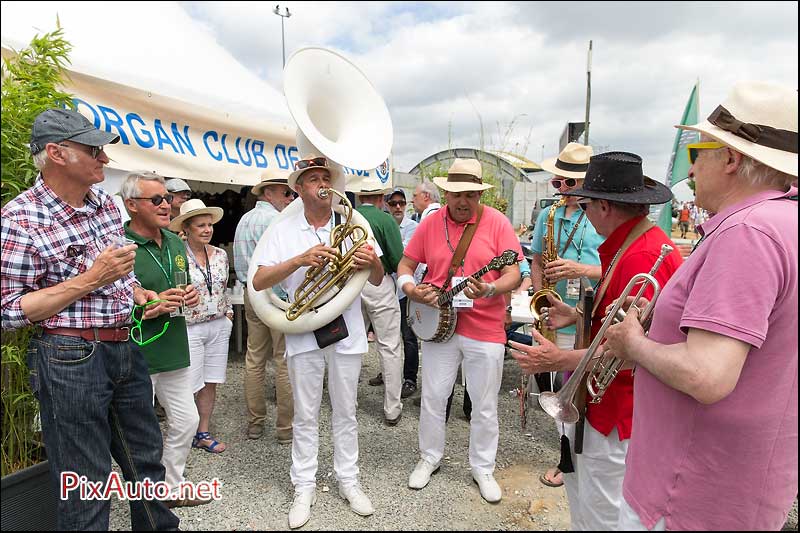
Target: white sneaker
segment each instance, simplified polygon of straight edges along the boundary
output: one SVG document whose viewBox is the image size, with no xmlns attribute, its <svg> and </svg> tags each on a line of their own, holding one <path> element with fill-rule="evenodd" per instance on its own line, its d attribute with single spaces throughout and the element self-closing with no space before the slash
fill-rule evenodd
<svg viewBox="0 0 800 533">
<path fill-rule="evenodd" d="M 413 489 L 422 489 L 429 483 L 431 475 L 439 470 L 439 465 L 433 465 L 424 459 L 420 459 L 415 468 L 409 477 L 408 486 Z"/>
<path fill-rule="evenodd" d="M 339 496 L 349 501 L 351 509 L 357 514 L 363 516 L 369 516 L 374 513 L 374 509 L 369 499 L 365 494 L 358 483 L 345 487 L 339 485 Z"/>
<path fill-rule="evenodd" d="M 291 529 L 295 529 L 303 526 L 309 521 L 311 514 L 311 507 L 316 503 L 316 490 L 304 491 L 305 492 L 295 491 L 294 498 L 288 516 L 288 524 Z"/>
<path fill-rule="evenodd" d="M 502 497 L 502 493 L 501 489 L 495 480 L 492 473 L 486 473 L 480 474 L 473 472 L 472 474 L 474 482 L 478 484 L 481 495 L 488 503 L 496 503 L 500 501 Z"/>
</svg>

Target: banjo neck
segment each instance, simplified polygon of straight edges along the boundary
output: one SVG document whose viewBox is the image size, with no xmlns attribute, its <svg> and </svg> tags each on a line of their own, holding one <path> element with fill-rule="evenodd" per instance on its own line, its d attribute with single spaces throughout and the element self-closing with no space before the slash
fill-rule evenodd
<svg viewBox="0 0 800 533">
<path fill-rule="evenodd" d="M 436 302 L 441 306 L 450 303 L 454 297 L 466 287 L 469 278 L 467 277 L 456 285 L 441 294 Z M 478 279 L 492 269 L 488 265 L 469 276 Z"/>
</svg>

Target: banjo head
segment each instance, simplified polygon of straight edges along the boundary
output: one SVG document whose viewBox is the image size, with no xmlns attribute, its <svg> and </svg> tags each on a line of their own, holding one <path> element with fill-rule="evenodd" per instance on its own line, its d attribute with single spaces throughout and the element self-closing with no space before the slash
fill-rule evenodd
<svg viewBox="0 0 800 533">
<path fill-rule="evenodd" d="M 440 309 L 430 306 L 409 300 L 407 317 L 408 323 L 418 338 L 424 341 L 428 341 L 432 339 L 438 331 L 440 320 Z"/>
</svg>

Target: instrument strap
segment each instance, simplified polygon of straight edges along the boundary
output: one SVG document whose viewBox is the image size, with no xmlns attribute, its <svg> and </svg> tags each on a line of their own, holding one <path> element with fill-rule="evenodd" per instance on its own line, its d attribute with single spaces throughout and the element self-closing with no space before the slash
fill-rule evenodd
<svg viewBox="0 0 800 533">
<path fill-rule="evenodd" d="M 468 247 L 475 233 L 483 212 L 483 205 L 479 204 L 475 223 L 468 224 L 464 232 L 461 237 L 454 253 L 446 282 L 442 286 L 443 290 L 447 289 L 453 276 L 459 267 L 461 267 Z M 446 229 L 447 221 L 447 212 L 445 209 L 444 223 Z"/>
<path fill-rule="evenodd" d="M 603 299 L 604 295 L 613 276 L 613 273 L 618 262 L 617 259 L 621 258 L 629 246 L 637 239 L 654 226 L 645 216 L 631 230 L 617 253 L 608 269 L 604 275 L 601 283 L 597 290 L 591 316 L 593 316 Z"/>
<path fill-rule="evenodd" d="M 582 211 L 571 232 L 567 240 L 563 249 L 565 255 L 566 251 L 571 243 L 575 234 L 583 219 L 585 215 L 585 211 Z M 560 246 L 557 247 L 560 249 Z M 585 231 L 585 224 L 584 229 Z M 559 238 L 560 240 L 560 233 Z M 580 248 L 579 251 L 580 254 Z"/>
</svg>

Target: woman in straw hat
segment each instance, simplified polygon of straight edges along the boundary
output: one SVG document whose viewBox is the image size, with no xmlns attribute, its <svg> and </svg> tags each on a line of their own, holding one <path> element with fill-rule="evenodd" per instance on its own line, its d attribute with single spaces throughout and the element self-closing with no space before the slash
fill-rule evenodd
<svg viewBox="0 0 800 533">
<path fill-rule="evenodd" d="M 690 178 L 695 180 L 697 205 L 715 214 L 698 228 L 703 238 L 673 279 L 662 290 L 646 338 L 634 312 L 606 331 L 608 349 L 637 365 L 634 393 L 636 411 L 625 476 L 618 529 L 779 530 L 796 498 L 798 482 L 798 229 L 797 188 L 790 185 L 797 177 L 798 149 L 798 97 L 796 88 L 760 82 L 737 83 L 727 100 L 699 125 L 676 127 L 699 131 L 701 142 L 688 145 Z"/>
<path fill-rule="evenodd" d="M 189 273 L 200 296 L 200 303 L 195 307 L 185 309 L 190 352 L 190 378 L 200 420 L 191 446 L 213 453 L 220 453 L 226 450 L 226 445 L 216 440 L 208 430 L 215 401 L 217 384 L 225 382 L 228 354 L 229 339 L 231 334 L 233 313 L 231 303 L 225 291 L 227 285 L 229 268 L 226 251 L 209 244 L 214 231 L 213 225 L 222 219 L 222 209 L 215 207 L 206 207 L 201 199 L 191 199 L 182 204 L 180 214 L 171 221 L 169 229 L 175 232 L 182 231 L 186 236 Z"/>
</svg>

